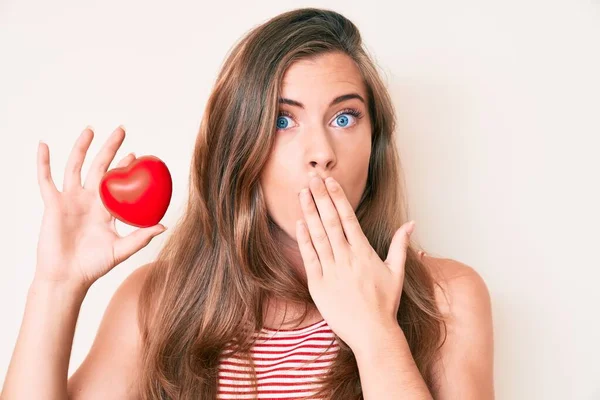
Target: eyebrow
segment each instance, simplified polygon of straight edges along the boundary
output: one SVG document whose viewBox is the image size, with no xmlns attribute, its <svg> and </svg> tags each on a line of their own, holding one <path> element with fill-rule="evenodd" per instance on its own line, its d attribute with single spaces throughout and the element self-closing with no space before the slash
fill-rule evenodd
<svg viewBox="0 0 600 400">
<path fill-rule="evenodd" d="M 349 93 L 337 97 L 332 100 L 329 106 L 330 107 L 337 104 L 350 99 L 358 99 L 365 104 L 364 98 L 357 93 Z M 286 104 L 299 107 L 304 109 L 304 105 L 302 103 L 295 100 L 280 97 L 278 100 L 279 104 Z"/>
</svg>

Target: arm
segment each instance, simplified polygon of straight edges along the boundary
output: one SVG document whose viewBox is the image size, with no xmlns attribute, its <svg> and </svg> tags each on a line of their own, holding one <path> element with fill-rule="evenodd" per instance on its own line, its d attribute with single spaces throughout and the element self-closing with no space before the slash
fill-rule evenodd
<svg viewBox="0 0 600 400">
<path fill-rule="evenodd" d="M 446 317 L 448 334 L 445 342 L 440 351 L 440 357 L 433 368 L 437 379 L 437 387 L 433 397 L 437 400 L 463 399 L 468 400 L 491 400 L 495 399 L 493 379 L 493 357 L 494 351 L 492 310 L 490 294 L 484 281 L 478 273 L 470 267 L 452 260 L 444 259 L 442 263 L 450 275 L 443 285 L 447 297 L 440 293 L 437 297 L 439 306 Z"/>
<path fill-rule="evenodd" d="M 397 399 L 418 400 L 433 399 L 414 361 L 402 329 L 398 325 L 384 329 L 378 330 L 371 338 L 372 345 L 355 352 L 364 400 L 370 400 L 377 399 L 381 400 L 388 399 Z"/>
<path fill-rule="evenodd" d="M 137 304 L 142 285 L 148 272 L 148 266 L 144 266 L 132 272 L 117 289 L 108 305 L 99 327 L 96 337 L 88 354 L 82 363 L 69 379 L 68 384 L 68 399 L 138 399 L 137 382 L 139 367 L 141 337 L 137 318 L 138 308 Z"/>
<path fill-rule="evenodd" d="M 449 259 L 428 259 L 427 263 L 442 266 L 445 275 L 450 276 L 440 281 L 446 293 L 436 291 L 436 300 L 440 309 L 446 318 L 447 330 L 447 337 L 440 351 L 438 360 L 434 366 L 436 385 L 432 392 L 428 390 L 414 362 L 404 335 L 400 329 L 390 328 L 379 330 L 374 334 L 369 347 L 365 347 L 355 353 L 365 400 L 376 399 L 397 399 L 395 398 L 450 400 L 458 399 L 473 400 L 494 400 L 493 375 L 493 337 L 490 296 L 485 283 L 475 270 L 465 265 Z"/>
<path fill-rule="evenodd" d="M 76 322 L 82 302 L 87 292 L 86 287 L 34 280 L 29 288 L 24 315 L 14 352 L 9 365 L 1 398 L 5 400 L 16 399 L 65 399 L 67 392 L 67 374 Z"/>
<path fill-rule="evenodd" d="M 28 298 L 27 309 L 16 348 L 10 366 L 1 400 L 22 399 L 136 399 L 137 395 L 135 383 L 138 369 L 137 365 L 139 354 L 139 331 L 137 321 L 137 299 L 148 268 L 144 266 L 131 273 L 117 289 L 108 305 L 89 353 L 76 371 L 67 379 L 69 360 L 77 316 L 83 297 L 80 293 L 50 285 L 33 285 Z M 47 332 L 43 336 L 38 332 Z"/>
<path fill-rule="evenodd" d="M 41 141 L 38 145 L 37 162 L 37 176 L 44 207 L 37 248 L 37 259 L 34 280 L 29 290 L 22 324 L 1 395 L 4 400 L 19 399 L 66 399 L 69 392 L 74 397 L 91 396 L 90 392 L 83 391 L 81 386 L 93 388 L 95 394 L 102 393 L 108 398 L 123 397 L 123 382 L 131 377 L 128 370 L 136 356 L 134 343 L 137 317 L 135 307 L 139 273 L 133 274 L 119 288 L 107 310 L 96 343 L 81 372 L 73 379 L 74 383 L 67 382 L 68 368 L 76 323 L 80 308 L 88 289 L 94 282 L 147 245 L 153 237 L 165 231 L 165 227 L 159 224 L 138 229 L 122 238 L 115 229 L 115 219 L 102 204 L 98 187 L 124 138 L 125 131 L 120 127 L 113 132 L 94 159 L 84 183 L 82 183 L 81 168 L 94 134 L 89 127 L 80 134 L 71 151 L 65 170 L 62 191 L 57 188 L 51 175 L 49 147 Z M 121 372 L 125 378 L 117 379 L 98 392 L 98 379 L 112 377 Z M 118 162 L 117 167 L 126 167 L 136 158 L 132 153 Z"/>
</svg>

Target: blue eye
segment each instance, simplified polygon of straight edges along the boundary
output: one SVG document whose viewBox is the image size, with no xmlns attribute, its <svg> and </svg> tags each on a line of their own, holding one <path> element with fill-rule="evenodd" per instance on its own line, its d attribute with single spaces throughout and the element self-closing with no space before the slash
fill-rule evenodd
<svg viewBox="0 0 600 400">
<path fill-rule="evenodd" d="M 277 128 L 279 129 L 283 129 L 287 127 L 287 123 L 285 119 L 287 117 L 285 116 L 279 116 L 277 122 Z"/>
<path fill-rule="evenodd" d="M 361 111 L 353 108 L 347 108 L 338 113 L 334 120 L 339 123 L 338 127 L 344 128 L 356 125 L 357 121 L 353 125 L 347 116 L 351 115 L 355 120 L 362 118 L 363 115 Z M 288 128 L 288 122 L 286 122 L 286 118 L 293 119 L 293 116 L 287 111 L 281 110 L 277 119 L 276 126 L 277 130 L 283 130 Z"/>
<path fill-rule="evenodd" d="M 346 109 L 344 110 L 336 116 L 335 121 L 336 121 L 340 124 L 339 127 L 345 128 L 344 127 L 356 125 L 358 119 L 362 118 L 362 114 L 359 110 L 351 108 L 350 109 Z M 356 121 L 354 124 L 350 124 L 349 117 L 348 118 L 349 115 L 353 117 Z"/>
<path fill-rule="evenodd" d="M 348 116 L 345 114 L 343 114 L 336 117 L 336 121 L 337 121 L 342 125 L 340 126 L 345 127 L 348 123 Z"/>
</svg>

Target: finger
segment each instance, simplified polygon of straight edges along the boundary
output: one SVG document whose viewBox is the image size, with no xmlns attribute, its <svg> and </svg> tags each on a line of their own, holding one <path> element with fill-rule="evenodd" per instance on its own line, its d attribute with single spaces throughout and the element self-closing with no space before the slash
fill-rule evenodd
<svg viewBox="0 0 600 400">
<path fill-rule="evenodd" d="M 117 240 L 114 245 L 115 260 L 117 264 L 124 261 L 132 255 L 148 245 L 153 238 L 166 230 L 165 226 L 158 224 L 151 227 L 141 228 L 138 229 L 126 236 L 118 239 Z"/>
<path fill-rule="evenodd" d="M 119 162 L 116 167 L 117 168 L 122 168 L 127 166 L 136 158 L 134 153 L 129 153 L 129 154 L 119 161 Z"/>
<path fill-rule="evenodd" d="M 403 274 L 406 259 L 407 251 L 410 241 L 410 237 L 415 225 L 413 220 L 402 225 L 396 232 L 393 237 L 390 245 L 385 263 L 390 269 L 398 274 Z"/>
<path fill-rule="evenodd" d="M 125 137 L 125 132 L 123 127 L 121 124 L 109 137 L 99 152 L 94 159 L 84 185 L 85 188 L 95 190 L 98 186 L 103 176 L 107 171 L 108 167 L 113 160 L 117 151 L 123 142 Z"/>
<path fill-rule="evenodd" d="M 300 193 L 300 202 L 311 240 L 319 258 L 324 274 L 334 266 L 335 262 L 329 239 L 322 223 L 315 204 L 313 200 L 312 195 L 308 189 L 303 189 Z"/>
<path fill-rule="evenodd" d="M 344 235 L 344 231 L 340 219 L 338 212 L 333 202 L 329 192 L 322 179 L 318 176 L 311 179 L 309 184 L 324 228 L 330 242 L 336 263 L 340 263 L 349 258 L 348 255 L 350 247 Z"/>
<path fill-rule="evenodd" d="M 339 216 L 346 238 L 347 243 L 352 247 L 356 249 L 363 249 L 365 250 L 370 248 L 370 244 L 364 233 L 352 206 L 339 183 L 332 177 L 328 177 L 325 182 L 331 198 Z"/>
<path fill-rule="evenodd" d="M 70 153 L 64 173 L 63 184 L 63 191 L 71 190 L 81 186 L 81 169 L 87 152 L 94 136 L 93 128 L 88 125 L 82 132 L 76 141 Z"/>
<path fill-rule="evenodd" d="M 310 284 L 323 277 L 323 273 L 322 268 L 317 254 L 313 246 L 309 233 L 305 224 L 302 220 L 298 220 L 296 224 L 296 235 L 299 248 L 307 276 L 307 279 Z"/>
<path fill-rule="evenodd" d="M 42 198 L 45 204 L 55 198 L 59 193 L 52 178 L 49 157 L 49 148 L 46 143 L 40 141 L 38 145 L 37 156 L 37 178 Z"/>
</svg>

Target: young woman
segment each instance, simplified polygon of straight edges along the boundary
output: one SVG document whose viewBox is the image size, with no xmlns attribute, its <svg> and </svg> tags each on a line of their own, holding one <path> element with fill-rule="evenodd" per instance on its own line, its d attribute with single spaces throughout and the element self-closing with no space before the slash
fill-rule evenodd
<svg viewBox="0 0 600 400">
<path fill-rule="evenodd" d="M 81 166 L 94 134 L 90 128 L 83 131 L 72 150 L 65 173 L 63 191 L 57 191 L 50 174 L 48 146 L 40 144 L 38 156 L 39 183 L 45 206 L 35 277 L 29 291 L 23 323 L 7 375 L 2 398 L 140 399 L 299 399 L 493 399 L 493 340 L 490 300 L 485 283 L 473 268 L 451 259 L 429 257 L 415 250 L 409 238 L 415 224 L 408 221 L 395 135 L 395 115 L 391 99 L 373 63 L 362 46 L 359 30 L 348 19 L 330 10 L 307 8 L 283 13 L 250 31 L 228 56 L 209 99 L 194 148 L 187 207 L 155 261 L 134 271 L 118 288 L 107 309 L 88 357 L 68 380 L 67 371 L 77 315 L 87 290 L 95 281 L 143 247 L 164 228 L 160 226 L 140 229 L 123 239 L 117 235 L 113 219 L 99 201 L 97 186 L 125 137 L 122 127 L 115 130 L 94 160 L 84 184 L 80 179 Z M 130 154 L 117 165 L 126 166 L 136 158 Z"/>
</svg>

